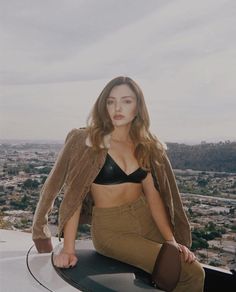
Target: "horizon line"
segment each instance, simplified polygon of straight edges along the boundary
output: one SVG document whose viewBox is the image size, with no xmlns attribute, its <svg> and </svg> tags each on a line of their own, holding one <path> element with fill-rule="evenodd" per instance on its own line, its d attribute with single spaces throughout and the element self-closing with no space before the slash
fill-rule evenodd
<svg viewBox="0 0 236 292">
<path fill-rule="evenodd" d="M 18 143 L 43 143 L 50 144 L 48 143 L 64 144 L 65 140 L 63 139 L 57 139 L 43 138 L 45 139 L 39 138 L 31 138 L 21 139 L 17 138 L 1 139 L 0 137 L 0 144 L 7 143 L 13 144 Z M 216 144 L 222 142 L 222 143 L 226 143 L 227 142 L 232 143 L 236 142 L 236 138 L 232 139 L 232 140 L 229 138 L 217 138 L 219 139 L 215 139 L 207 140 L 203 139 L 199 141 L 187 140 L 186 141 L 182 140 L 176 141 L 162 141 L 167 144 L 168 144 L 172 143 L 194 145 L 201 144 L 212 144 L 210 143 Z"/>
</svg>

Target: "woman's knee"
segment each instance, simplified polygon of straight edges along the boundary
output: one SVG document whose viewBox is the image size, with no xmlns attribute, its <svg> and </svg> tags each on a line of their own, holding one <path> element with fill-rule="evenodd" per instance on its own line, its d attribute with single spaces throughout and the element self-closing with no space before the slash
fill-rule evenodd
<svg viewBox="0 0 236 292">
<path fill-rule="evenodd" d="M 181 272 L 179 281 L 174 291 L 177 292 L 189 291 L 194 292 L 202 292 L 204 288 L 204 284 L 205 274 L 204 270 L 201 265 L 198 261 L 196 261 L 192 263 L 186 263 L 181 256 Z"/>
<path fill-rule="evenodd" d="M 197 260 L 191 263 L 186 263 L 182 258 L 182 269 L 181 276 L 182 280 L 189 279 L 194 280 L 192 281 L 204 282 L 205 276 L 205 272 L 202 266 Z"/>
<path fill-rule="evenodd" d="M 184 258 L 181 255 L 181 271 L 180 280 L 182 280 L 189 279 L 189 278 L 197 280 L 197 279 L 201 280 L 205 278 L 205 272 L 202 266 L 197 260 L 191 263 L 189 263 L 185 262 Z"/>
<path fill-rule="evenodd" d="M 202 281 L 203 283 L 205 278 L 205 273 L 204 269 L 201 264 L 197 261 L 193 262 L 195 263 L 195 274 L 197 279 Z"/>
</svg>

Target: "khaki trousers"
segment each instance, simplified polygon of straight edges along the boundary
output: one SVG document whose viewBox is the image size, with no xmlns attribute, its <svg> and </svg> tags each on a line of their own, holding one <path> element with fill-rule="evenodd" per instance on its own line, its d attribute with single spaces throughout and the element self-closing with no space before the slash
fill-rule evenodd
<svg viewBox="0 0 236 292">
<path fill-rule="evenodd" d="M 93 243 L 96 250 L 101 254 L 135 266 L 151 274 L 155 263 L 155 261 L 164 240 L 159 231 L 151 215 L 149 207 L 145 197 L 142 194 L 135 202 L 116 207 L 106 208 L 99 208 L 95 206 L 93 208 L 92 225 L 91 230 Z M 181 273 L 179 282 L 174 292 L 198 292 L 203 291 L 204 283 L 204 271 L 198 260 L 190 264 L 181 259 Z"/>
</svg>

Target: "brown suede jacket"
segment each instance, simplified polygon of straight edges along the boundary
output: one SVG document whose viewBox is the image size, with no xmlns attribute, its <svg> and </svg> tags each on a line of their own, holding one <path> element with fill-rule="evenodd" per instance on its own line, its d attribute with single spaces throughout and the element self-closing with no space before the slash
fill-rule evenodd
<svg viewBox="0 0 236 292">
<path fill-rule="evenodd" d="M 51 243 L 51 234 L 48 225 L 48 215 L 52 208 L 57 195 L 63 190 L 64 196 L 59 209 L 59 218 L 58 235 L 60 239 L 65 224 L 81 204 L 83 206 L 80 218 L 80 222 L 91 222 L 91 210 L 93 203 L 89 194 L 91 185 L 105 162 L 106 155 L 108 151 L 110 135 L 105 136 L 103 145 L 100 145 L 100 151 L 95 152 L 87 136 L 86 129 L 82 128 L 80 129 L 72 129 L 67 135 L 64 146 L 60 152 L 54 165 L 41 190 L 40 197 L 34 216 L 32 231 L 32 237 L 39 252 L 50 252 L 52 248 Z M 169 159 L 165 153 L 161 166 L 153 161 L 151 170 L 156 189 L 160 192 L 170 218 L 172 228 L 176 241 L 189 247 L 191 244 L 191 235 L 189 223 L 182 205 L 181 199 L 172 168 Z M 85 217 L 90 220 L 84 220 Z"/>
</svg>

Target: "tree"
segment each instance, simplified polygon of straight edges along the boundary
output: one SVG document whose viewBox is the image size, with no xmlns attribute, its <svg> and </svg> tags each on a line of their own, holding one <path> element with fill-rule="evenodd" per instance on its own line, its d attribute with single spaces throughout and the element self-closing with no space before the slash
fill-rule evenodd
<svg viewBox="0 0 236 292">
<path fill-rule="evenodd" d="M 207 187 L 205 186 L 209 183 L 208 182 L 206 179 L 199 177 L 197 181 L 197 182 L 200 188 L 201 187 Z"/>
<path fill-rule="evenodd" d="M 28 180 L 24 181 L 23 186 L 24 189 L 34 189 L 38 188 L 39 184 L 40 184 L 37 180 L 27 179 Z"/>
</svg>

